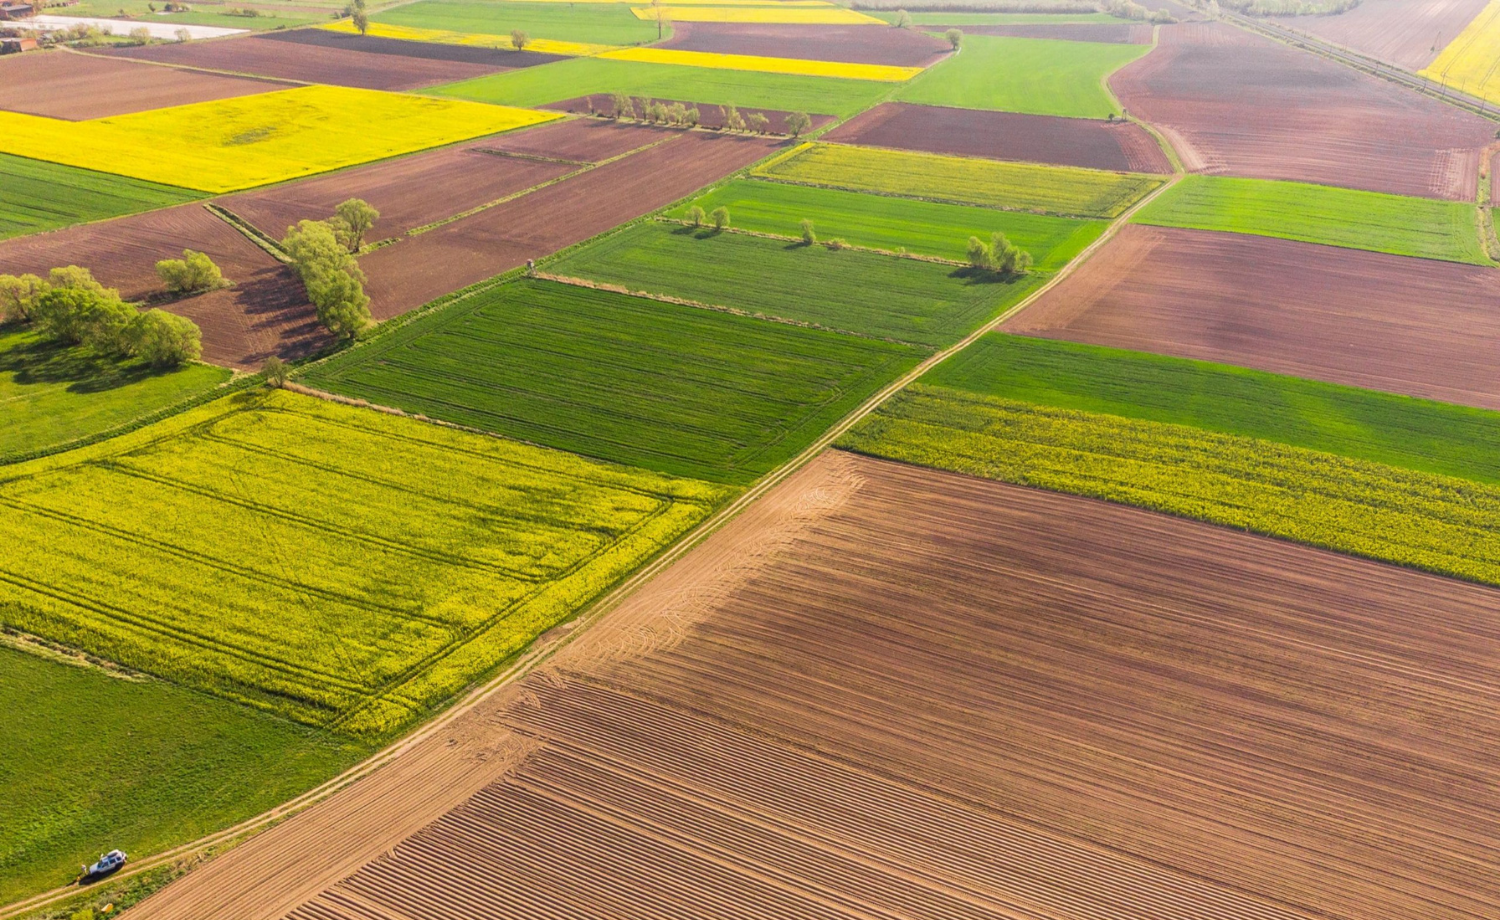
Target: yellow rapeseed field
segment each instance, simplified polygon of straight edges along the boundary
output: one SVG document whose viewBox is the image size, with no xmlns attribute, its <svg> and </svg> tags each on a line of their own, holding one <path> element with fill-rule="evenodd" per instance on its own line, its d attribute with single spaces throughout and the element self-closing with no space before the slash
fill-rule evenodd
<svg viewBox="0 0 1500 920">
<path fill-rule="evenodd" d="M 922 72 L 922 68 L 872 64 L 846 63 L 759 56 L 674 50 L 641 47 L 617 49 L 597 55 L 606 59 L 646 63 L 693 66 L 697 67 L 892 82 L 906 81 Z"/>
<path fill-rule="evenodd" d="M 691 6 L 675 4 L 662 8 L 670 21 L 681 22 L 753 23 L 772 24 L 866 24 L 890 26 L 882 20 L 840 7 L 791 7 L 781 4 L 774 6 Z M 639 19 L 652 20 L 656 19 L 657 10 L 649 6 L 632 7 L 632 11 Z"/>
<path fill-rule="evenodd" d="M 1421 74 L 1464 92 L 1500 103 L 1500 0 L 1492 0 L 1488 4 Z"/>
<path fill-rule="evenodd" d="M 507 35 L 462 32 L 395 25 L 373 22 L 368 24 L 367 35 L 375 37 L 402 40 L 501 49 L 513 49 L 512 39 Z M 588 56 L 614 50 L 617 46 L 535 38 L 531 38 L 526 45 L 526 50 L 549 54 L 572 56 Z M 349 19 L 321 26 L 328 31 L 357 34 L 357 29 Z M 531 0 L 531 2 L 552 2 L 552 0 Z"/>
<path fill-rule="evenodd" d="M 228 192 L 295 178 L 552 120 L 561 115 L 472 102 L 330 86 L 308 86 L 279 91 L 78 122 L 0 111 L 0 152 L 207 192 Z"/>
</svg>

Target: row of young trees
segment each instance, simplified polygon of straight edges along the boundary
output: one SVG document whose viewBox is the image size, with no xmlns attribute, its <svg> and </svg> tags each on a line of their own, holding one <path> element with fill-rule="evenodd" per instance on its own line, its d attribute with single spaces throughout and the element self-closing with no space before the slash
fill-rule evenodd
<svg viewBox="0 0 1500 920">
<path fill-rule="evenodd" d="M 292 268 L 302 282 L 322 324 L 340 338 L 348 339 L 358 334 L 370 321 L 369 298 L 362 289 L 366 279 L 354 256 L 362 247 L 366 235 L 379 217 L 379 212 L 362 199 L 349 199 L 337 206 L 334 216 L 322 221 L 304 220 L 289 228 L 281 244 Z"/>
<path fill-rule="evenodd" d="M 668 103 L 646 97 L 635 98 L 624 92 L 611 93 L 609 117 L 617 120 L 626 119 L 673 127 L 693 128 L 699 125 L 702 117 L 699 108 L 679 102 Z M 760 134 L 770 133 L 770 119 L 761 112 L 741 113 L 736 105 L 719 106 L 721 130 Z M 795 138 L 811 128 L 811 118 L 807 113 L 793 112 L 786 117 L 784 129 Z M 593 104 L 590 99 L 590 112 Z"/>
</svg>

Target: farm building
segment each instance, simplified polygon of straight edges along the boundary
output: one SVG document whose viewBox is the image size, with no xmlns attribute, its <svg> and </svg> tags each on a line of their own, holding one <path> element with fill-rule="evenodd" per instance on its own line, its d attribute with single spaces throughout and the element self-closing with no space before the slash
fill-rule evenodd
<svg viewBox="0 0 1500 920">
<path fill-rule="evenodd" d="M 12 21 L 31 17 L 35 11 L 34 5 L 22 3 L 0 3 L 0 20 Z"/>
<path fill-rule="evenodd" d="M 32 38 L 0 38 L 0 55 L 17 53 L 25 51 L 34 50 L 38 47 L 36 39 Z"/>
</svg>

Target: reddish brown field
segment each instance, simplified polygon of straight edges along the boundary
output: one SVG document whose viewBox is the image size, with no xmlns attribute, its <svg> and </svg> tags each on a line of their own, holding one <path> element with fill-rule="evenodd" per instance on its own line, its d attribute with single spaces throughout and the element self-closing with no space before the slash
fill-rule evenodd
<svg viewBox="0 0 1500 920">
<path fill-rule="evenodd" d="M 161 67 L 63 51 L 53 51 L 0 56 L 0 109 L 66 120 L 85 120 L 192 103 L 242 96 L 287 88 L 284 84 Z"/>
<path fill-rule="evenodd" d="M 855 117 L 823 137 L 827 141 L 965 156 L 1066 165 L 1108 170 L 1167 174 L 1172 171 L 1169 159 L 1147 131 L 1131 123 L 993 112 L 887 102 Z"/>
<path fill-rule="evenodd" d="M 1201 359 L 1500 410 L 1500 281 L 1495 269 L 1328 247 L 1271 238 L 1131 225 L 1057 287 L 1006 324 L 1006 331 Z"/>
<path fill-rule="evenodd" d="M 468 217 L 375 251 L 360 259 L 368 278 L 372 313 L 378 320 L 398 315 L 436 298 L 572 245 L 662 206 L 768 155 L 781 141 L 776 139 L 683 132 L 671 140 Z"/>
<path fill-rule="evenodd" d="M 580 115 L 600 115 L 608 117 L 614 114 L 613 102 L 609 94 L 597 94 L 537 106 L 538 108 Z M 700 125 L 709 128 L 723 127 L 723 109 L 718 105 L 694 103 L 688 100 L 658 100 L 668 105 L 680 101 L 687 107 L 698 106 L 700 113 Z M 766 116 L 769 123 L 769 130 L 775 133 L 786 133 L 785 120 L 789 112 L 764 109 L 740 108 L 742 116 L 758 113 Z M 816 129 L 836 120 L 831 115 L 811 114 L 812 128 Z"/>
<path fill-rule="evenodd" d="M 676 135 L 669 129 L 598 119 L 578 118 L 549 123 L 522 131 L 511 132 L 485 141 L 481 147 L 518 154 L 564 160 L 580 163 L 597 163 Z"/>
<path fill-rule="evenodd" d="M 1487 0 L 1363 0 L 1356 8 L 1334 16 L 1277 17 L 1273 21 L 1294 30 L 1310 34 L 1332 44 L 1414 71 L 1420 70 L 1430 64 L 1440 50 L 1457 36 L 1470 21 L 1485 7 Z"/>
<path fill-rule="evenodd" d="M 1500 683 L 1500 592 L 1130 508 L 832 453 L 797 474 L 628 600 L 536 672 L 362 783 L 236 848 L 135 908 L 140 920 L 454 920 L 471 917 L 927 920 L 1367 920 L 1374 917 L 1486 920 L 1500 914 Z M 456 807 L 443 805 L 469 786 L 478 791 Z"/>
<path fill-rule="evenodd" d="M 674 23 L 674 36 L 659 47 L 690 51 L 903 66 L 929 66 L 948 53 L 951 47 L 945 40 L 917 31 L 866 25 L 818 25 L 727 23 Z"/>
<path fill-rule="evenodd" d="M 950 28 L 957 28 L 968 34 L 1110 43 L 1151 44 L 1153 29 L 1150 24 L 1120 22 L 1116 23 L 998 24 L 964 25 L 922 25 L 923 29 L 934 32 L 945 31 Z"/>
<path fill-rule="evenodd" d="M 353 51 L 362 53 L 387 55 L 405 59 L 416 59 L 482 65 L 489 72 L 514 70 L 564 60 L 565 56 L 542 53 L 402 40 L 342 33 L 319 29 L 299 29 L 283 32 L 262 33 L 261 38 L 297 45 Z"/>
<path fill-rule="evenodd" d="M 1160 47 L 1112 75 L 1111 86 L 1129 112 L 1163 130 L 1190 171 L 1311 182 L 1401 194 L 1473 201 L 1480 150 L 1493 139 L 1494 124 L 1388 82 L 1224 24 L 1205 23 L 1164 27 Z"/>
<path fill-rule="evenodd" d="M 296 280 L 282 265 L 199 204 L 188 205 L 0 242 L 0 274 L 34 273 L 44 276 L 51 268 L 71 264 L 86 267 L 105 285 L 118 288 L 124 298 L 135 300 L 159 296 L 166 292 L 153 268 L 159 259 L 180 258 L 185 247 L 208 253 L 235 287 L 163 305 L 164 309 L 192 318 L 203 330 L 203 360 L 231 367 L 255 369 L 272 354 L 288 357 L 303 356 L 328 342 Z"/>
</svg>

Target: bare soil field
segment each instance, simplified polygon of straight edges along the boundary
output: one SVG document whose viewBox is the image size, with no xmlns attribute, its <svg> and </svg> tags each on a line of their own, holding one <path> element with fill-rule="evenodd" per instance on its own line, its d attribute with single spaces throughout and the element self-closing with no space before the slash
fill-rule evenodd
<svg viewBox="0 0 1500 920">
<path fill-rule="evenodd" d="M 1113 74 L 1109 84 L 1131 114 L 1157 126 L 1171 141 L 1189 171 L 1310 182 L 1400 194 L 1461 200 L 1474 199 L 1480 150 L 1493 139 L 1493 123 L 1381 80 L 1224 24 L 1186 23 L 1161 30 L 1161 46 Z"/>
<path fill-rule="evenodd" d="M 934 32 L 943 32 L 950 28 L 957 28 L 967 34 L 1125 44 L 1151 44 L 1153 29 L 1149 23 L 1115 23 L 1061 23 L 1049 24 L 1037 23 L 961 25 L 922 25 L 923 29 Z"/>
<path fill-rule="evenodd" d="M 1364 0 L 1355 8 L 1334 16 L 1275 17 L 1273 22 L 1312 35 L 1330 43 L 1414 71 L 1427 67 L 1446 44 L 1453 40 L 1486 5 L 1487 0 Z"/>
<path fill-rule="evenodd" d="M 450 918 L 489 916 L 596 918 L 879 918 L 1341 920 L 1375 917 L 1490 918 L 1500 909 L 1500 764 L 1496 764 L 1500 592 L 1134 509 L 830 452 L 805 468 L 624 603 L 544 666 L 357 786 L 257 837 L 136 907 L 140 920 Z"/>
<path fill-rule="evenodd" d="M 671 137 L 678 133 L 669 129 L 629 123 L 617 123 L 610 120 L 579 118 L 552 122 L 522 131 L 509 132 L 483 142 L 481 148 L 529 156 L 552 158 L 582 163 L 597 163 Z"/>
<path fill-rule="evenodd" d="M 572 114 L 613 116 L 614 111 L 613 102 L 609 94 L 596 94 L 591 96 L 579 97 L 538 106 L 539 109 L 565 112 Z M 664 100 L 659 100 L 668 106 L 679 101 L 688 107 L 698 106 L 700 113 L 700 126 L 708 128 L 719 128 L 723 126 L 723 112 L 720 106 L 711 104 L 698 104 L 688 100 Z M 770 132 L 786 133 L 785 120 L 789 112 L 765 109 L 741 108 L 740 114 L 747 117 L 752 113 L 762 114 L 768 119 Z M 835 120 L 834 116 L 809 113 L 813 131 Z"/>
<path fill-rule="evenodd" d="M 367 275 L 372 314 L 379 320 L 399 315 L 436 298 L 567 247 L 669 203 L 770 154 L 782 140 L 771 138 L 682 132 L 676 138 L 508 202 L 368 254 L 359 261 Z"/>
<path fill-rule="evenodd" d="M 261 35 L 252 35 L 227 39 L 122 48 L 110 53 L 116 56 L 189 67 L 324 84 L 391 91 L 409 90 L 491 74 L 504 69 L 480 64 L 371 53 L 347 48 L 300 44 Z"/>
<path fill-rule="evenodd" d="M 391 55 L 395 57 L 483 65 L 488 72 L 508 71 L 563 60 L 565 56 L 532 52 L 402 40 L 335 32 L 323 29 L 299 29 L 284 32 L 263 34 L 262 38 L 299 45 L 355 51 L 362 53 Z"/>
<path fill-rule="evenodd" d="M 33 273 L 44 276 L 53 267 L 76 264 L 90 269 L 104 285 L 118 288 L 125 299 L 135 300 L 164 295 L 164 288 L 153 267 L 159 259 L 180 258 L 185 247 L 207 252 L 235 287 L 162 305 L 164 309 L 192 318 L 202 328 L 204 361 L 231 367 L 256 370 L 268 356 L 297 357 L 316 350 L 329 342 L 298 282 L 285 267 L 198 203 L 148 213 L 0 242 L 0 274 Z"/>
<path fill-rule="evenodd" d="M 900 66 L 928 66 L 947 54 L 950 48 L 946 41 L 920 31 L 864 25 L 813 25 L 746 23 L 673 23 L 674 36 L 659 47 L 677 50 Z"/>
<path fill-rule="evenodd" d="M 1500 301 L 1500 274 L 1491 268 L 1343 249 L 1265 237 L 1131 225 L 1042 299 L 1005 324 L 1006 331 L 1234 364 L 1280 373 L 1500 410 L 1500 316 L 1491 306 Z"/>
<path fill-rule="evenodd" d="M 0 109 L 72 121 L 93 119 L 191 103 L 237 97 L 288 88 L 282 83 L 165 68 L 61 50 L 12 55 L 0 58 L 0 85 L 6 89 L 0 100 Z"/>
<path fill-rule="evenodd" d="M 1075 166 L 1106 170 L 1167 174 L 1172 171 L 1169 159 L 1147 131 L 1132 123 L 973 110 L 888 102 L 865 112 L 823 136 L 825 141 L 963 156 Z"/>
</svg>

